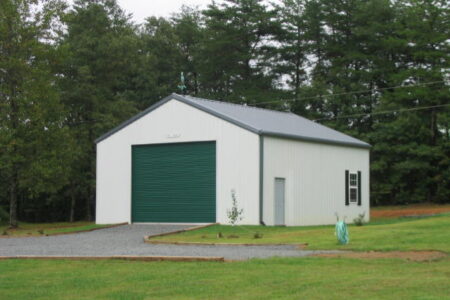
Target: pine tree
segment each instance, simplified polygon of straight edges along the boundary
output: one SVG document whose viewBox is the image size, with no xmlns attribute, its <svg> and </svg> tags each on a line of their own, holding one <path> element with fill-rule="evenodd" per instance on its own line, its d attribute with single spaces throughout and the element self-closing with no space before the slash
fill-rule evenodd
<svg viewBox="0 0 450 300">
<path fill-rule="evenodd" d="M 151 17 L 146 19 L 146 22 L 143 27 L 140 36 L 142 43 L 142 52 L 144 55 L 145 63 L 140 65 L 142 65 L 139 76 L 145 76 L 146 80 L 142 82 L 147 85 L 145 89 L 148 93 L 146 98 L 151 102 L 145 105 L 147 106 L 165 97 L 169 94 L 177 91 L 177 85 L 179 84 L 180 72 L 184 70 L 181 66 L 182 62 L 182 55 L 178 46 L 179 40 L 173 24 L 170 20 L 163 18 Z"/>
<path fill-rule="evenodd" d="M 203 95 L 219 99 L 250 103 L 273 98 L 273 79 L 265 72 L 264 49 L 264 43 L 273 34 L 275 27 L 273 20 L 275 13 L 259 0 L 228 0 L 220 5 L 213 3 L 203 12 L 205 17 L 205 38 L 203 43 L 201 73 L 202 79 Z"/>
<path fill-rule="evenodd" d="M 70 161 L 71 138 L 64 124 L 65 112 L 59 100 L 52 69 L 57 55 L 54 50 L 54 37 L 58 24 L 57 19 L 64 8 L 63 2 L 55 1 L 41 2 L 25 0 L 6 0 L 0 2 L 0 93 L 1 99 L 0 124 L 0 171 L 2 179 L 7 183 L 8 189 L 10 213 L 10 227 L 18 227 L 18 206 L 19 198 L 24 200 L 23 206 L 41 194 L 56 193 L 67 181 L 67 170 L 65 162 Z"/>
<path fill-rule="evenodd" d="M 373 186 L 375 202 L 383 203 L 392 202 L 405 203 L 429 201 L 440 202 L 448 200 L 448 183 L 445 177 L 448 172 L 448 136 L 443 129 L 448 127 L 448 108 L 437 107 L 431 109 L 391 114 L 379 118 L 372 136 L 375 145 L 373 169 L 375 180 Z M 396 71 L 389 73 L 388 80 L 393 85 L 413 86 L 412 87 L 396 89 L 383 93 L 378 110 L 398 110 L 449 104 L 449 88 L 445 81 L 448 75 L 449 63 L 448 57 L 449 15 L 448 4 L 444 1 L 421 1 L 412 0 L 395 3 L 398 14 L 398 23 L 396 30 L 397 53 L 402 54 L 395 56 Z"/>
<path fill-rule="evenodd" d="M 204 29 L 202 26 L 202 16 L 200 12 L 194 8 L 183 6 L 180 13 L 174 15 L 172 18 L 174 29 L 178 41 L 177 46 L 181 55 L 181 71 L 184 72 L 186 79 L 187 92 L 195 96 L 199 94 L 200 90 L 200 73 L 199 66 L 202 59 L 200 51 L 204 33 Z"/>
<path fill-rule="evenodd" d="M 135 27 L 114 0 L 101 0 L 97 1 L 77 0 L 72 8 L 64 18 L 67 30 L 59 46 L 66 54 L 61 69 L 62 77 L 59 83 L 62 93 L 62 98 L 69 111 L 68 124 L 77 140 L 78 154 L 72 168 L 73 172 L 70 190 L 76 194 L 71 196 L 72 199 L 80 198 L 85 201 L 85 215 L 87 219 L 92 219 L 95 194 L 95 149 L 94 140 L 99 136 L 128 118 L 136 112 L 135 103 L 130 100 L 135 98 L 135 92 L 133 88 L 135 84 L 133 80 L 138 72 L 138 43 Z"/>
<path fill-rule="evenodd" d="M 276 56 L 272 66 L 275 70 L 278 76 L 288 76 L 287 84 L 292 92 L 293 98 L 298 100 L 298 95 L 302 84 L 306 81 L 307 77 L 306 69 L 307 67 L 307 51 L 306 28 L 304 15 L 305 5 L 305 0 L 284 0 L 276 7 L 277 13 L 277 22 L 281 29 L 276 33 L 275 38 L 279 45 L 276 46 Z"/>
</svg>

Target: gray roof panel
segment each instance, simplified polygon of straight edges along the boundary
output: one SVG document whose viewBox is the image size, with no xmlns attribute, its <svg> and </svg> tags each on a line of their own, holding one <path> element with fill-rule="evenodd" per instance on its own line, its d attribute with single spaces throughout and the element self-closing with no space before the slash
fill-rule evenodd
<svg viewBox="0 0 450 300">
<path fill-rule="evenodd" d="M 327 142 L 365 147 L 370 147 L 370 145 L 364 142 L 340 132 L 307 119 L 290 112 L 283 112 L 242 105 L 204 99 L 188 96 L 181 96 L 190 102 L 203 106 L 209 110 L 217 112 L 231 119 L 236 120 L 252 128 L 260 134 L 265 135 L 296 138 L 313 141 L 323 142 Z"/>
<path fill-rule="evenodd" d="M 183 96 L 176 94 L 172 94 L 144 111 L 105 134 L 96 140 L 97 143 L 111 135 L 170 100 L 175 99 L 209 113 L 241 127 L 261 135 L 276 136 L 287 138 L 318 142 L 335 144 L 339 144 L 365 148 L 370 148 L 370 145 L 362 141 L 297 115 L 289 112 L 282 112 L 237 104 L 204 99 L 190 96 Z"/>
</svg>

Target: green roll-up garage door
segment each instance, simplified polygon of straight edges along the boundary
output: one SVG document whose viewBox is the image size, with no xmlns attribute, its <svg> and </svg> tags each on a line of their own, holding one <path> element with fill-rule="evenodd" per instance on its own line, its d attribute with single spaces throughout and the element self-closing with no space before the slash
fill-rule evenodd
<svg viewBox="0 0 450 300">
<path fill-rule="evenodd" d="M 215 142 L 198 142 L 196 143 L 182 143 L 132 146 L 132 222 L 216 222 L 216 157 Z"/>
</svg>

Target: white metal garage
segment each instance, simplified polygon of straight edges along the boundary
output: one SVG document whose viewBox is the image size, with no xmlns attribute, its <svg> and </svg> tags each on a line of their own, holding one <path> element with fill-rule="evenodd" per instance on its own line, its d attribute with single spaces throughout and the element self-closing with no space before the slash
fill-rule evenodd
<svg viewBox="0 0 450 300">
<path fill-rule="evenodd" d="M 211 222 L 228 223 L 227 210 L 231 208 L 231 191 L 235 190 L 239 207 L 244 210 L 242 224 L 290 225 L 314 225 L 335 223 L 337 213 L 351 220 L 364 211 L 367 219 L 369 215 L 369 144 L 291 113 L 275 111 L 173 94 L 97 139 L 97 200 L 96 223 L 141 222 Z"/>
</svg>

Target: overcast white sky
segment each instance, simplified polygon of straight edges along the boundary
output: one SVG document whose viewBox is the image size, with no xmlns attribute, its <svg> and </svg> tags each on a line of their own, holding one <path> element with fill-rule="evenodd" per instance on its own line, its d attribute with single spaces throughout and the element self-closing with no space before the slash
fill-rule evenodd
<svg viewBox="0 0 450 300">
<path fill-rule="evenodd" d="M 183 4 L 190 6 L 198 6 L 201 8 L 205 8 L 213 0 L 118 0 L 120 7 L 126 11 L 133 14 L 133 20 L 138 23 L 142 23 L 146 17 L 153 16 L 160 16 L 165 17 L 170 16 L 171 13 L 178 12 Z M 215 2 L 220 3 L 220 0 Z"/>
</svg>

